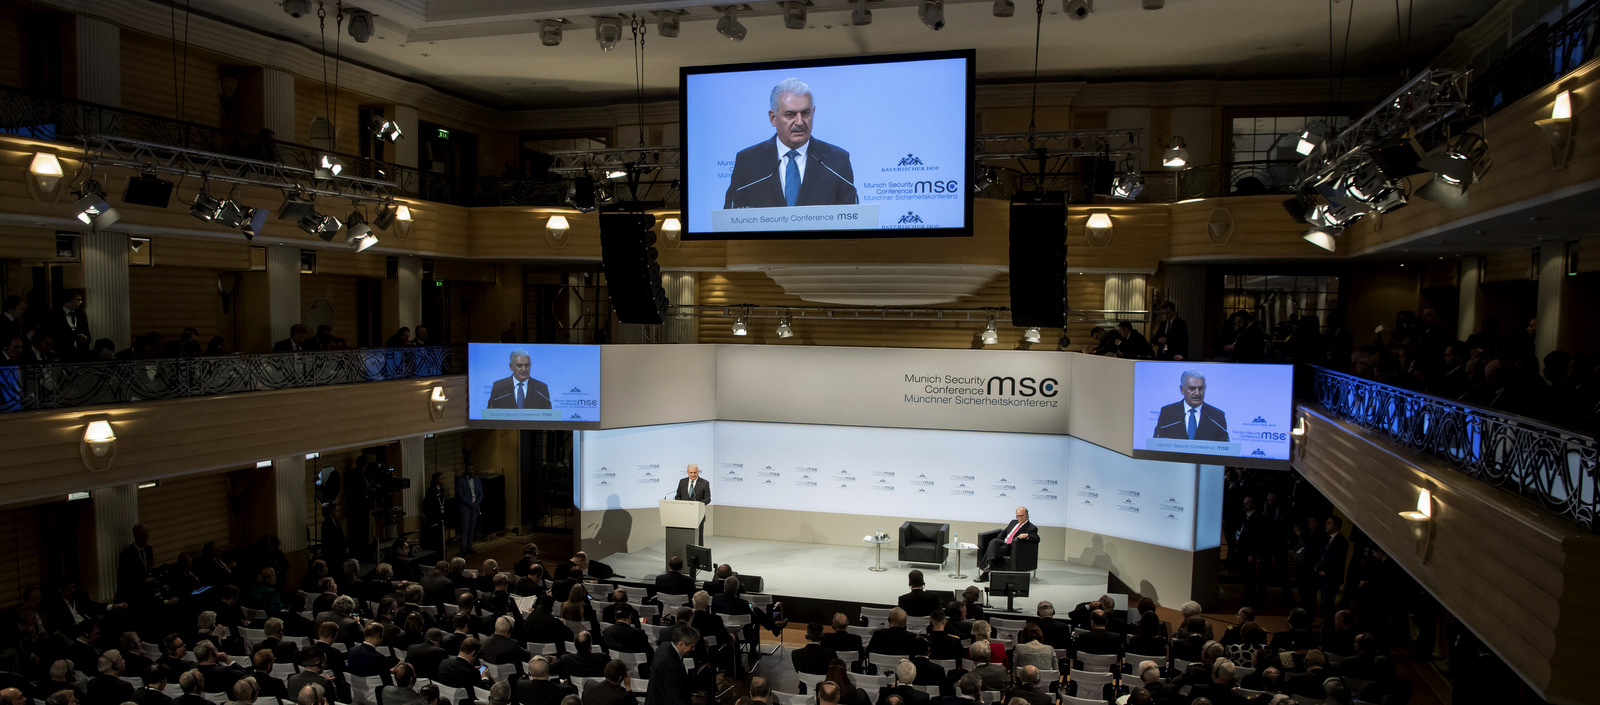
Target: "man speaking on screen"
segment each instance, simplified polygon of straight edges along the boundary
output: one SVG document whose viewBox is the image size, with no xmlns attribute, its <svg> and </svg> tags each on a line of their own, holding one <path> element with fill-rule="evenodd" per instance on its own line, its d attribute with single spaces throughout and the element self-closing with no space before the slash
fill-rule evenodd
<svg viewBox="0 0 1600 705">
<path fill-rule="evenodd" d="M 726 209 L 824 205 L 853 205 L 859 203 L 848 152 L 840 147 L 811 138 L 815 108 L 810 87 L 798 79 L 788 78 L 773 87 L 770 98 L 769 120 L 775 129 L 775 136 L 738 152 L 724 204 Z"/>
<path fill-rule="evenodd" d="M 1180 391 L 1184 399 L 1162 407 L 1154 431 L 1154 438 L 1218 441 L 1227 442 L 1229 438 L 1225 413 L 1216 407 L 1205 404 L 1206 380 L 1203 372 L 1198 369 L 1189 369 L 1182 373 L 1180 380 Z"/>
<path fill-rule="evenodd" d="M 509 365 L 512 375 L 494 382 L 489 398 L 488 409 L 552 409 L 547 385 L 539 380 L 531 378 L 531 357 L 525 350 L 517 349 L 509 355 Z"/>
</svg>

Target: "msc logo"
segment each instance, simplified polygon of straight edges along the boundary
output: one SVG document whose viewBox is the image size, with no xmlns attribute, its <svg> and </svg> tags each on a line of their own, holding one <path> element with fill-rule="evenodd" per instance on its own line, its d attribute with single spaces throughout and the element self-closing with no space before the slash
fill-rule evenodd
<svg viewBox="0 0 1600 705">
<path fill-rule="evenodd" d="M 602 466 L 601 471 L 605 471 L 609 469 L 605 466 Z"/>
<path fill-rule="evenodd" d="M 1165 517 L 1169 519 L 1174 519 L 1176 518 L 1174 514 L 1169 514 Z"/>
<path fill-rule="evenodd" d="M 905 158 L 900 159 L 897 165 L 902 167 L 907 166 L 922 166 L 923 164 L 922 160 L 912 154 L 908 154 Z"/>
<path fill-rule="evenodd" d="M 774 484 L 773 480 L 769 479 L 763 482 L 763 484 L 768 485 Z"/>
<path fill-rule="evenodd" d="M 838 487 L 845 489 L 848 489 L 850 485 L 846 484 L 842 484 Z"/>
<path fill-rule="evenodd" d="M 1253 456 L 1267 456 L 1263 449 L 1257 448 L 1250 454 Z"/>
<path fill-rule="evenodd" d="M 1122 504 L 1132 504 L 1132 500 L 1130 499 L 1124 499 Z"/>
<path fill-rule="evenodd" d="M 575 412 L 572 415 L 568 417 L 568 420 L 583 420 L 580 414 Z"/>
<path fill-rule="evenodd" d="M 1252 423 L 1266 423 L 1266 420 L 1261 416 L 1256 416 L 1252 421 Z"/>
<path fill-rule="evenodd" d="M 920 224 L 924 222 L 923 219 L 912 211 L 909 211 L 898 219 L 898 224 Z"/>
<path fill-rule="evenodd" d="M 1002 395 L 1032 397 L 1036 395 L 1048 398 L 1055 397 L 1059 391 L 1059 382 L 1051 378 L 1036 380 L 1031 377 L 1024 377 L 1019 379 L 1011 377 L 992 376 L 987 381 L 985 387 L 985 395 Z"/>
<path fill-rule="evenodd" d="M 1009 497 L 1007 493 L 1002 492 L 997 495 L 997 498 L 1004 498 Z"/>
<path fill-rule="evenodd" d="M 1002 483 L 1007 482 L 1007 479 L 1003 477 L 997 481 Z"/>
<path fill-rule="evenodd" d="M 569 392 L 570 393 L 582 393 L 582 390 L 578 387 L 574 386 Z"/>
<path fill-rule="evenodd" d="M 609 485 L 609 481 L 603 480 L 598 483 L 600 486 L 604 486 Z"/>
<path fill-rule="evenodd" d="M 1174 498 L 1170 497 L 1169 498 L 1167 501 L 1168 502 L 1174 502 L 1178 501 Z"/>
<path fill-rule="evenodd" d="M 1079 504 L 1083 505 L 1087 505 L 1092 506 L 1093 502 L 1089 500 L 1086 499 Z"/>
</svg>

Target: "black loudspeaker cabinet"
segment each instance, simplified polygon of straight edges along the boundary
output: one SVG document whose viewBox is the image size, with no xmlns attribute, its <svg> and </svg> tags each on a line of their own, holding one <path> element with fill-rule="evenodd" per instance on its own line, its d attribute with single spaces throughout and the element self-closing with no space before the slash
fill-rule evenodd
<svg viewBox="0 0 1600 705">
<path fill-rule="evenodd" d="M 1062 327 L 1067 309 L 1067 301 L 1065 280 L 1066 262 L 1065 193 L 1060 192 L 1033 192 L 1016 195 L 1010 206 L 1010 288 L 1012 325 L 1019 327 Z"/>
<path fill-rule="evenodd" d="M 506 528 L 505 495 L 506 482 L 504 474 L 480 474 L 485 501 L 480 502 L 479 533 L 486 536 L 502 530 Z"/>
<path fill-rule="evenodd" d="M 613 309 L 621 323 L 662 324 L 667 310 L 668 299 L 662 285 L 655 244 L 654 216 L 641 213 L 601 213 L 600 218 L 603 261 L 607 287 Z"/>
</svg>

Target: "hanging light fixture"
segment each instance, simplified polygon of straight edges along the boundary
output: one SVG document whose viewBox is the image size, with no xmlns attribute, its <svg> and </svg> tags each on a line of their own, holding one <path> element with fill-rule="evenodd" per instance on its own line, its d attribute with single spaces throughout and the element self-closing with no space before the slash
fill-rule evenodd
<svg viewBox="0 0 1600 705">
<path fill-rule="evenodd" d="M 791 324 L 792 322 L 792 317 L 786 310 L 781 317 L 777 329 L 777 334 L 779 338 L 786 339 L 794 336 Z"/>
<path fill-rule="evenodd" d="M 1040 328 L 1036 327 L 1031 327 L 1026 330 L 1022 337 L 1023 342 L 1032 344 L 1036 344 L 1041 342 Z"/>
<path fill-rule="evenodd" d="M 1110 197 L 1125 200 L 1134 200 L 1139 196 L 1145 186 L 1144 178 L 1139 172 L 1130 170 L 1114 178 Z"/>
<path fill-rule="evenodd" d="M 747 322 L 747 314 L 741 313 L 736 316 L 736 319 L 732 327 L 732 331 L 733 335 L 742 337 L 748 335 Z"/>
<path fill-rule="evenodd" d="M 1162 159 L 1163 166 L 1170 168 L 1182 168 L 1188 165 L 1190 155 L 1183 138 L 1179 136 L 1173 136 L 1169 147 L 1165 152 Z"/>
<path fill-rule="evenodd" d="M 74 207 L 76 217 L 83 223 L 98 231 L 109 227 L 120 219 L 120 213 L 105 201 L 105 193 L 99 182 L 88 178 L 82 184 L 78 193 L 80 197 L 76 202 Z"/>
<path fill-rule="evenodd" d="M 991 314 L 987 322 L 984 330 L 981 335 L 981 342 L 985 345 L 992 345 L 998 343 L 997 322 L 997 318 Z"/>
<path fill-rule="evenodd" d="M 747 30 L 743 24 L 739 22 L 737 15 L 739 5 L 735 4 L 727 7 L 724 11 L 723 15 L 718 21 L 716 27 L 718 33 L 726 38 L 736 42 L 742 42 L 747 34 Z"/>
</svg>

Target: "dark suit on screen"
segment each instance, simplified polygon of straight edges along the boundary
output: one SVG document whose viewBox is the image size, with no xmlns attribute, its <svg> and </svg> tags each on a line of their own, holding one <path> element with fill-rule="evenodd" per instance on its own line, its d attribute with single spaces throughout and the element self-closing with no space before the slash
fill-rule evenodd
<svg viewBox="0 0 1600 705">
<path fill-rule="evenodd" d="M 489 397 L 488 408 L 495 409 L 552 409 L 547 384 L 531 377 L 525 382 L 524 398 L 521 407 L 516 404 L 516 379 L 508 376 L 493 383 Z"/>
<path fill-rule="evenodd" d="M 1187 428 L 1187 403 L 1182 400 L 1162 407 L 1153 434 L 1154 438 L 1181 439 L 1188 439 Z M 1228 441 L 1229 437 L 1225 413 L 1216 407 L 1203 403 L 1197 418 L 1197 424 L 1194 440 L 1219 441 Z"/>
<path fill-rule="evenodd" d="M 754 208 L 787 206 L 779 171 L 787 165 L 779 156 L 779 144 L 775 135 L 737 153 L 724 208 Z M 853 205 L 859 203 L 848 152 L 840 147 L 812 138 L 806 148 L 805 167 L 796 205 Z"/>
</svg>

